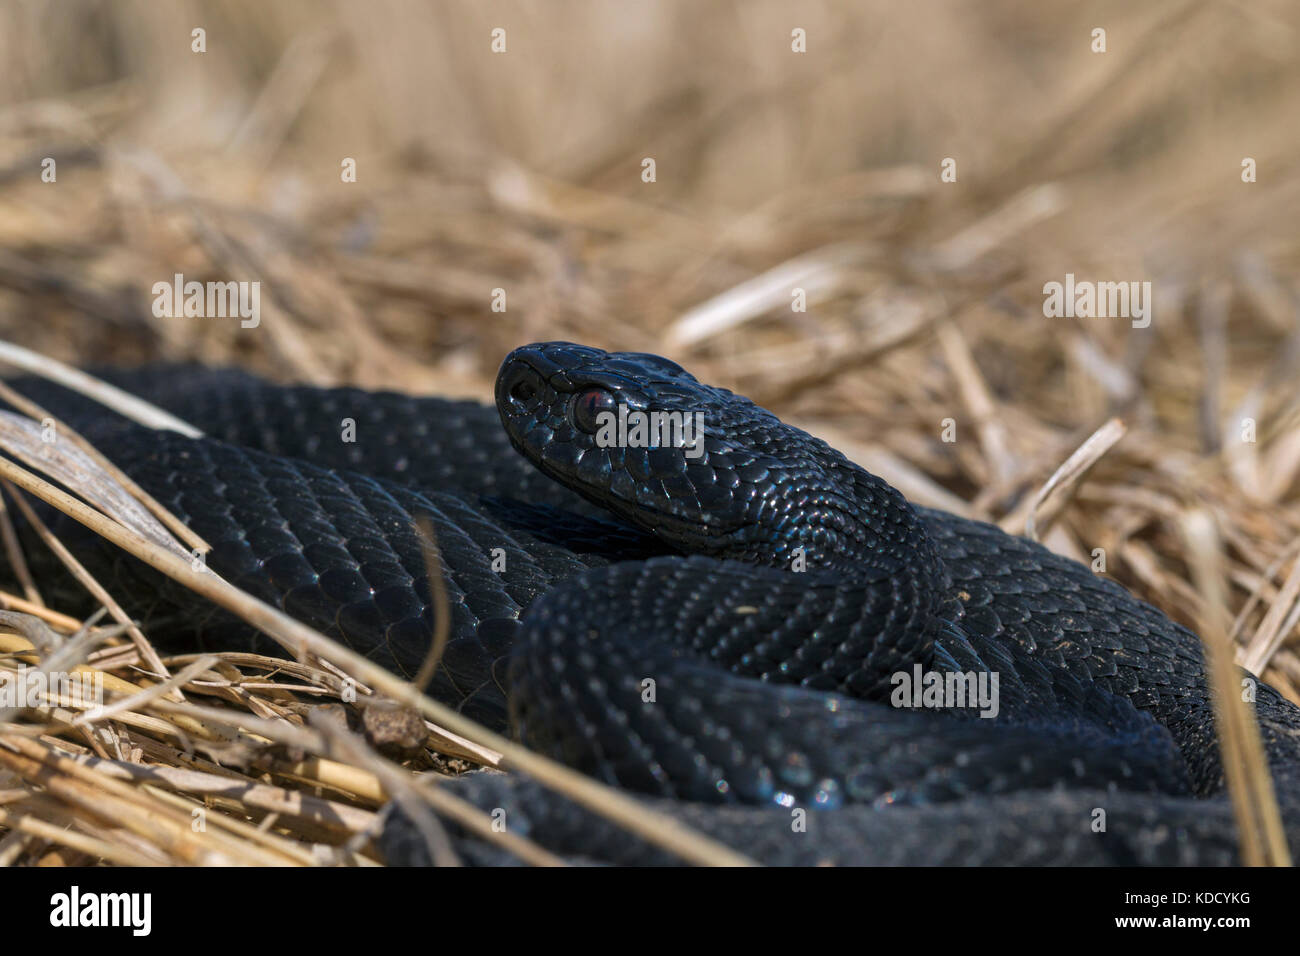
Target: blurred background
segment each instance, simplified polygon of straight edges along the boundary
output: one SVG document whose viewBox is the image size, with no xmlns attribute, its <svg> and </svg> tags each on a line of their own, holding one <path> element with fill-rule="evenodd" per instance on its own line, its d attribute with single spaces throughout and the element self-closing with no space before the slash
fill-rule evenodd
<svg viewBox="0 0 1300 956">
<path fill-rule="evenodd" d="M 78 365 L 184 359 L 244 366 L 277 379 L 487 397 L 506 350 L 542 338 L 661 353 L 805 426 L 899 486 L 913 499 L 1023 530 L 1037 492 L 1072 451 L 1113 416 L 1127 429 L 1040 534 L 1051 547 L 1094 564 L 1185 621 L 1196 617 L 1180 519 L 1193 506 L 1215 517 L 1241 656 L 1299 701 L 1300 661 L 1287 645 L 1300 615 L 1300 411 L 1296 265 L 1300 250 L 1300 8 L 1283 0 L 1062 4 L 1013 2 L 417 2 L 0 0 L 0 337 Z M 1045 318 L 1043 285 L 1069 275 L 1096 281 L 1151 282 L 1156 301 L 1147 329 L 1120 318 Z M 179 272 L 188 280 L 261 282 L 261 320 L 156 317 L 151 286 Z"/>
</svg>

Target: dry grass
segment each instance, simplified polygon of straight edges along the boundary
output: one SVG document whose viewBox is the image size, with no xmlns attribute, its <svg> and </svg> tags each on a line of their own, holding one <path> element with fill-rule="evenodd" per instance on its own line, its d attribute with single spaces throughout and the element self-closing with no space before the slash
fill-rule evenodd
<svg viewBox="0 0 1300 956">
<path fill-rule="evenodd" d="M 0 11 L 0 338 L 76 364 L 185 357 L 240 364 L 278 378 L 488 397 L 497 361 L 513 345 L 552 337 L 663 353 L 818 433 L 919 501 L 1037 533 L 1054 549 L 1092 563 L 1100 548 L 1107 573 L 1186 624 L 1223 619 L 1241 661 L 1300 703 L 1300 428 L 1297 218 L 1300 196 L 1294 117 L 1300 105 L 1300 12 L 1282 0 L 1031 7 L 1016 2 L 655 4 L 339 4 L 70 3 L 40 14 L 21 4 Z M 308 847 L 359 862 L 381 775 L 305 719 L 305 701 L 338 695 L 338 672 L 242 658 L 216 661 L 136 709 L 78 728 L 51 713 L 0 759 L 0 860 L 300 859 Z M 154 317 L 149 288 L 179 271 L 189 278 L 263 282 L 262 324 Z M 1149 329 L 1118 319 L 1044 318 L 1042 286 L 1069 273 L 1084 279 L 1152 281 L 1157 301 Z M 161 676 L 141 663 L 138 643 L 98 652 L 104 669 L 140 690 Z M 174 711 L 183 696 L 272 722 L 242 731 Z M 9 602 L 70 634 L 80 627 L 23 595 Z M 160 768 L 211 775 L 190 787 L 129 774 Z M 215 810 L 207 835 L 180 826 L 197 800 Z M 1214 527 L 1194 562 L 1185 532 L 1203 516 Z M 1100 437 L 1048 487 L 1049 477 L 1100 428 Z M 491 54 L 489 31 L 507 28 L 508 53 Z M 190 52 L 192 27 L 208 29 L 208 53 Z M 789 51 L 793 26 L 808 30 L 808 53 Z M 357 158 L 358 182 L 340 183 L 342 157 Z M 42 158 L 58 160 L 58 183 L 39 181 Z M 1107 29 L 1108 53 L 1089 51 L 1092 28 Z M 942 158 L 957 159 L 957 183 L 939 182 Z M 791 312 L 791 287 L 807 290 L 808 311 Z M 1258 182 L 1241 182 L 1242 157 L 1257 161 Z M 189 746 L 225 746 L 246 765 Z M 645 156 L 657 160 L 657 182 L 640 180 Z M 490 310 L 496 288 L 507 292 L 507 312 Z M 33 773 L 61 782 L 33 794 Z M 103 779 L 105 803 L 83 802 Z M 174 674 L 194 661 L 163 658 Z M 1223 595 L 1207 612 L 1198 595 Z"/>
</svg>

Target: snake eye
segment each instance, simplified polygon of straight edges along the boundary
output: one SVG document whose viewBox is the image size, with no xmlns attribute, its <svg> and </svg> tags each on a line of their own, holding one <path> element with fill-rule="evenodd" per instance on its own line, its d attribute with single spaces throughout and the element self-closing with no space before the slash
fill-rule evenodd
<svg viewBox="0 0 1300 956">
<path fill-rule="evenodd" d="M 599 417 L 602 412 L 613 412 L 616 408 L 616 400 L 611 393 L 601 388 L 590 388 L 575 395 L 572 406 L 571 415 L 574 425 L 585 433 L 593 434 L 597 432 L 601 424 Z"/>
</svg>

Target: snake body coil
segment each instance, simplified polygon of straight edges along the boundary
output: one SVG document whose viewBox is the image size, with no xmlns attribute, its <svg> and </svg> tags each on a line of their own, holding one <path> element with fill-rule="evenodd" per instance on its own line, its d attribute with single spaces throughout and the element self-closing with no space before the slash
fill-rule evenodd
<svg viewBox="0 0 1300 956">
<path fill-rule="evenodd" d="M 514 351 L 497 376 L 497 407 L 352 390 L 275 387 L 238 373 L 164 367 L 118 380 L 206 431 L 208 439 L 146 431 L 53 387 L 31 384 L 32 394 L 88 436 L 132 477 L 214 545 L 209 564 L 225 577 L 400 673 L 413 674 L 429 646 L 432 608 L 414 516 L 432 519 L 452 603 L 453 632 L 430 692 L 467 713 L 771 863 L 1232 863 L 1236 845 L 1197 637 L 1100 575 L 989 525 L 911 506 L 894 488 L 745 399 L 703 384 L 666 359 L 551 342 Z M 448 784 L 484 807 L 505 807 L 512 826 L 568 856 L 614 862 L 668 862 L 640 840 L 521 779 L 474 775 Z M 170 647 L 234 648 L 256 640 L 245 627 L 94 538 L 60 527 L 80 555 Z M 1260 682 L 1254 705 L 1291 840 L 1300 824 L 1300 711 Z M 704 423 L 693 444 L 605 442 L 602 426 L 629 413 L 670 413 Z M 384 841 L 394 862 L 420 862 L 421 846 L 398 815 Z M 503 854 L 464 835 L 457 843 L 470 860 L 505 863 Z"/>
</svg>

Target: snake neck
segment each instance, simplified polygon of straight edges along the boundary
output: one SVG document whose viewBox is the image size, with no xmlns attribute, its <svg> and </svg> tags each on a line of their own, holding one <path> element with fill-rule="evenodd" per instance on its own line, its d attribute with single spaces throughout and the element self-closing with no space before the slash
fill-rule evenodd
<svg viewBox="0 0 1300 956">
<path fill-rule="evenodd" d="M 833 690 L 868 699 L 884 699 L 897 672 L 933 663 L 936 641 L 947 624 L 942 613 L 949 583 L 947 571 L 920 515 L 897 489 L 819 441 L 806 436 L 788 442 L 782 470 L 773 476 L 743 530 L 719 539 L 720 545 L 697 553 L 775 570 L 750 578 L 731 572 L 718 574 L 723 630 L 714 647 L 704 638 L 708 659 L 719 662 L 719 647 L 726 647 L 735 659 L 727 662 L 733 673 Z M 769 630 L 780 625 L 802 633 L 807 644 L 797 662 L 783 661 L 776 667 L 756 649 L 771 644 Z M 753 644 L 739 638 L 727 610 L 759 602 L 784 609 L 768 615 L 766 625 L 749 635 Z M 660 634 L 671 630 L 666 621 L 654 627 Z M 786 597 L 758 599 L 779 592 Z"/>
<path fill-rule="evenodd" d="M 722 538 L 714 556 L 797 570 L 824 569 L 849 578 L 863 575 L 898 574 L 914 580 L 918 587 L 943 592 L 947 577 L 942 561 L 917 511 L 896 488 L 817 440 L 787 452 L 782 471 L 768 485 L 751 510 L 751 520 L 740 533 Z"/>
</svg>

